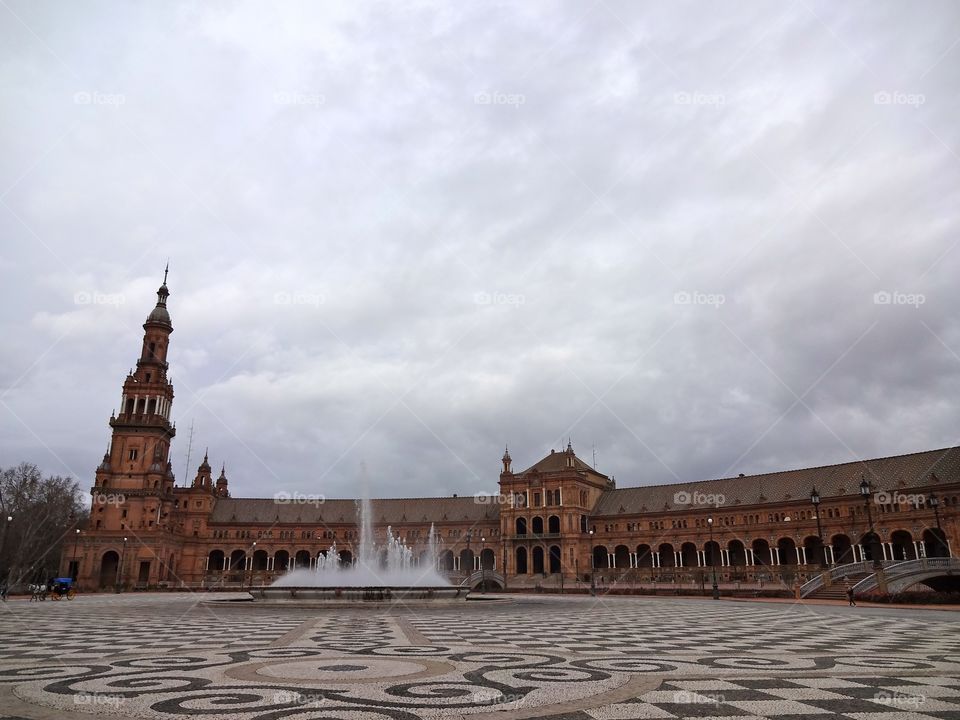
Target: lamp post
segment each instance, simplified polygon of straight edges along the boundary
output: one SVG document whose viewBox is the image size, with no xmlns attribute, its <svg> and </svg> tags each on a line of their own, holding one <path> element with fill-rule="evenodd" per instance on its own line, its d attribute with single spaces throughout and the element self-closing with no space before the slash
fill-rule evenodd
<svg viewBox="0 0 960 720">
<path fill-rule="evenodd" d="M 481 552 L 480 557 L 481 575 L 482 579 L 481 584 L 481 592 L 485 594 L 486 590 L 486 575 L 485 568 L 483 560 L 483 545 L 485 544 L 486 538 L 481 536 Z"/>
<path fill-rule="evenodd" d="M 946 551 L 946 548 L 943 540 L 943 536 L 939 514 L 939 497 L 934 493 L 930 493 L 928 500 L 928 504 L 932 507 L 934 511 L 937 530 L 937 545 L 941 547 L 937 551 L 938 558 L 941 548 Z M 948 552 L 946 556 L 950 556 Z"/>
<path fill-rule="evenodd" d="M 817 524 L 817 531 L 819 542 L 818 552 L 819 556 L 818 561 L 821 568 L 826 568 L 826 554 L 823 542 L 823 538 L 821 521 L 819 513 L 819 506 L 821 501 L 821 497 L 815 487 L 811 491 L 810 496 L 810 500 L 814 507 L 814 513 Z"/>
<path fill-rule="evenodd" d="M 13 515 L 8 515 L 4 524 L 2 533 L 0 533 L 0 563 L 3 563 L 3 553 L 6 542 L 6 537 L 8 529 L 13 520 Z M 5 581 L 10 574 L 10 567 L 2 568 L 6 571 L 4 573 L 0 578 L 0 582 Z"/>
<path fill-rule="evenodd" d="M 116 591 L 120 592 L 122 588 L 123 582 L 126 545 L 128 541 L 128 537 L 124 537 L 123 542 L 121 556 L 117 571 L 117 578 L 114 580 L 117 587 Z"/>
<path fill-rule="evenodd" d="M 707 520 L 710 533 L 710 557 L 712 580 L 712 596 L 714 600 L 719 600 L 720 596 L 716 572 L 715 557 L 713 535 L 713 525 L 714 521 L 712 517 L 708 517 Z"/>
<path fill-rule="evenodd" d="M 881 561 L 877 556 L 877 547 L 876 536 L 874 529 L 871 510 L 870 506 L 871 490 L 869 482 L 866 480 L 863 474 L 859 488 L 861 496 L 863 497 L 868 518 L 869 530 L 870 548 L 871 558 L 875 567 L 882 565 Z"/>
<path fill-rule="evenodd" d="M 74 537 L 75 537 L 73 552 L 73 557 L 76 564 L 75 568 L 76 572 L 76 576 L 72 580 L 77 581 L 79 577 L 79 572 L 80 566 L 78 554 L 78 542 L 81 530 L 78 528 L 76 528 Z"/>
<path fill-rule="evenodd" d="M 591 596 L 596 596 L 595 570 L 596 571 L 593 552 L 592 537 L 594 534 L 594 529 L 589 529 L 590 542 L 591 562 L 590 585 L 590 592 Z"/>
<path fill-rule="evenodd" d="M 251 574 L 251 585 L 252 587 L 253 567 L 255 550 L 257 543 L 256 541 L 253 541 L 250 550 L 250 557 L 249 562 Z M 246 575 L 246 560 L 245 565 L 241 578 L 241 585 L 240 590 L 243 591 L 245 583 Z"/>
</svg>

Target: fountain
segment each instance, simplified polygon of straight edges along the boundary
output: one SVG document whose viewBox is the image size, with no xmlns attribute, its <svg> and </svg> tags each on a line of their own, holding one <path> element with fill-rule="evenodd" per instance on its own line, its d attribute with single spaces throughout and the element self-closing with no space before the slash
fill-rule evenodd
<svg viewBox="0 0 960 720">
<path fill-rule="evenodd" d="M 311 568 L 294 568 L 268 586 L 256 587 L 250 591 L 255 600 L 287 602 L 291 600 L 306 601 L 390 602 L 395 601 L 465 599 L 468 589 L 453 586 L 437 571 L 438 539 L 432 523 L 430 527 L 427 554 L 419 560 L 411 549 L 388 525 L 385 545 L 376 545 L 371 518 L 370 502 L 366 498 L 360 501 L 358 511 L 360 540 L 356 558 L 350 563 L 343 563 L 335 541 L 327 551 L 319 554 Z"/>
</svg>

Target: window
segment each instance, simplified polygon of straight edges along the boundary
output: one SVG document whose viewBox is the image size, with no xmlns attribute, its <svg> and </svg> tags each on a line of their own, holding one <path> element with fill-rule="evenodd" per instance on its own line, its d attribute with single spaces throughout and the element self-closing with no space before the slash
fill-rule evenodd
<svg viewBox="0 0 960 720">
<path fill-rule="evenodd" d="M 128 456 L 130 461 L 136 460 L 138 456 L 138 449 L 134 448 L 129 450 L 129 452 Z"/>
</svg>

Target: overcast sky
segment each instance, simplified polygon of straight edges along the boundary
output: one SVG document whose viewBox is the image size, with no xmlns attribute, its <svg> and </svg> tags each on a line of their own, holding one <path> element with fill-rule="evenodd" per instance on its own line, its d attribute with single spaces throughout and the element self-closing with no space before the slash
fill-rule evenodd
<svg viewBox="0 0 960 720">
<path fill-rule="evenodd" d="M 826 464 L 957 444 L 960 385 L 960 5 L 954 2 L 640 3 L 90 3 L 1 0 L 0 5 L 0 330 L 0 467 L 26 460 L 89 485 L 109 439 L 108 419 L 141 346 L 142 328 L 169 257 L 173 334 L 169 358 L 178 433 L 171 452 L 178 483 L 193 477 L 206 445 L 217 468 L 225 460 L 234 495 L 267 496 L 283 491 L 351 498 L 365 475 L 374 497 L 494 492 L 506 442 L 519 469 L 566 443 L 624 487 Z M 196 426 L 189 471 L 186 466 L 190 423 Z"/>
</svg>

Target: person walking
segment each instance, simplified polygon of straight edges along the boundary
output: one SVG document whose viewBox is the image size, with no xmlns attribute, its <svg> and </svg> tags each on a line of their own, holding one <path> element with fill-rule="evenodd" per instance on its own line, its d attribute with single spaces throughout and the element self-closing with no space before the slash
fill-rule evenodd
<svg viewBox="0 0 960 720">
<path fill-rule="evenodd" d="M 855 598 L 854 593 L 853 587 L 848 586 L 846 592 L 848 599 L 848 606 L 856 606 Z"/>
</svg>

